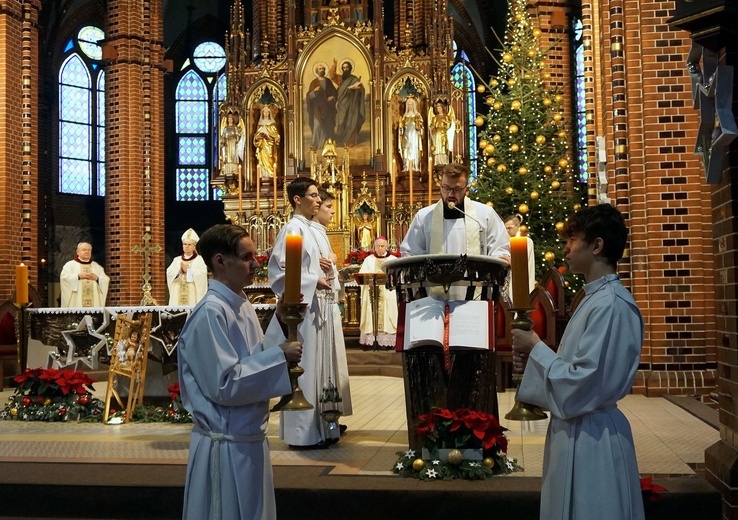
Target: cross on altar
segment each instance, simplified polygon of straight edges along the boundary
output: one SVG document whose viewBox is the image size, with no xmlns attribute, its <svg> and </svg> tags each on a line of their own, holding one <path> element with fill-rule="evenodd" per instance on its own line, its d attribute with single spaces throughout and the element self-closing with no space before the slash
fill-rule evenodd
<svg viewBox="0 0 738 520">
<path fill-rule="evenodd" d="M 143 293 L 143 297 L 140 305 L 145 306 L 154 306 L 158 305 L 151 293 L 152 287 L 150 283 L 151 279 L 150 264 L 151 258 L 151 254 L 160 252 L 162 248 L 158 245 L 150 246 L 151 236 L 149 233 L 145 233 L 142 238 L 145 245 L 136 245 L 131 249 L 135 253 L 143 253 L 144 257 L 144 272 L 142 276 L 144 283 L 142 287 Z"/>
</svg>

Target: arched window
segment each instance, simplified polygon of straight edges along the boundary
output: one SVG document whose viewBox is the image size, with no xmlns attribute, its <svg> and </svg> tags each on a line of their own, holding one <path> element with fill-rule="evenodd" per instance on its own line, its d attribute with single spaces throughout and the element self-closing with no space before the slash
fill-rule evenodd
<svg viewBox="0 0 738 520">
<path fill-rule="evenodd" d="M 579 177 L 582 182 L 586 183 L 588 175 L 587 144 L 586 101 L 584 63 L 583 26 L 581 18 L 576 17 L 573 21 L 572 44 L 574 59 L 575 111 L 574 123 L 576 130 L 575 152 Z"/>
<path fill-rule="evenodd" d="M 466 116 L 468 121 L 469 131 L 469 139 L 467 150 L 471 172 L 472 179 L 476 178 L 477 174 L 477 129 L 474 123 L 476 116 L 475 82 L 470 68 L 466 65 L 469 61 L 467 54 L 463 50 L 458 53 L 458 61 L 451 71 L 451 78 L 454 85 L 467 94 Z M 454 49 L 456 53 L 456 44 L 454 41 Z"/>
<path fill-rule="evenodd" d="M 191 60 L 186 59 L 180 70 L 181 76 L 177 85 L 175 95 L 175 128 L 177 144 L 176 187 L 176 201 L 205 201 L 218 198 L 218 192 L 210 189 L 210 173 L 212 169 L 214 152 L 217 148 L 217 132 L 213 131 L 217 126 L 217 105 L 226 95 L 225 75 L 221 73 L 226 63 L 224 48 L 215 42 L 204 42 L 196 47 Z"/>
<path fill-rule="evenodd" d="M 102 50 L 98 42 L 104 38 L 104 32 L 97 27 L 87 26 L 80 30 L 76 36 L 68 41 L 64 50 L 65 56 L 59 71 L 59 193 L 105 196 L 105 73 L 101 68 Z"/>
</svg>

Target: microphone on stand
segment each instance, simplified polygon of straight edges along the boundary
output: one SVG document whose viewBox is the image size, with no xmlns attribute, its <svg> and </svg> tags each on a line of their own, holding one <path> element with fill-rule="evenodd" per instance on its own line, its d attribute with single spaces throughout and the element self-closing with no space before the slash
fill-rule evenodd
<svg viewBox="0 0 738 520">
<path fill-rule="evenodd" d="M 457 206 L 455 202 L 451 201 L 447 203 L 447 204 L 450 209 L 455 210 L 474 221 L 478 224 L 479 228 L 480 239 L 480 243 L 481 249 L 485 249 L 486 245 L 483 238 L 484 229 L 480 221 L 470 215 L 462 210 Z"/>
</svg>

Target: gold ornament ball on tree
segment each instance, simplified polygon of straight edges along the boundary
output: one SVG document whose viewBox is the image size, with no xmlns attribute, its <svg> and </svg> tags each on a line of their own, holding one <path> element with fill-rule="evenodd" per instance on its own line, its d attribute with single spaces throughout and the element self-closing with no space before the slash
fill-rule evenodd
<svg viewBox="0 0 738 520">
<path fill-rule="evenodd" d="M 518 21 L 522 20 L 523 16 L 521 13 L 516 13 L 515 16 L 516 21 Z"/>
<path fill-rule="evenodd" d="M 534 200 L 537 200 L 539 197 L 539 193 L 535 190 L 530 193 L 530 198 Z"/>
<path fill-rule="evenodd" d="M 502 106 L 502 103 L 500 102 L 495 102 L 493 105 L 493 109 L 498 110 L 500 110 Z"/>
<path fill-rule="evenodd" d="M 526 225 L 522 224 L 521 226 L 520 224 L 519 230 L 522 236 L 526 236 L 528 231 L 528 227 Z"/>
<path fill-rule="evenodd" d="M 495 134 L 493 137 L 493 141 L 497 142 L 501 140 L 501 136 L 499 134 Z"/>
<path fill-rule="evenodd" d="M 554 261 L 556 257 L 554 253 L 550 251 L 547 251 L 544 255 L 545 260 L 548 262 L 552 262 Z"/>
<path fill-rule="evenodd" d="M 489 143 L 486 139 L 482 139 L 479 141 L 479 145 L 480 149 L 484 149 Z"/>
<path fill-rule="evenodd" d="M 518 171 L 519 174 L 521 175 L 525 175 L 529 172 L 528 171 L 526 167 L 520 167 Z"/>
<path fill-rule="evenodd" d="M 509 187 L 506 188 L 505 191 L 508 195 L 513 193 L 513 188 L 509 186 Z"/>
<path fill-rule="evenodd" d="M 514 52 L 518 52 L 520 49 L 520 47 L 516 44 L 512 46 L 512 51 Z"/>
<path fill-rule="evenodd" d="M 536 51 L 532 49 L 527 52 L 527 56 L 531 58 L 535 58 L 536 54 Z"/>
<path fill-rule="evenodd" d="M 494 99 L 492 96 L 488 96 L 487 98 L 486 96 L 485 103 L 488 105 L 493 105 L 495 100 Z"/>
<path fill-rule="evenodd" d="M 495 151 L 495 149 L 494 145 L 490 144 L 489 144 L 485 147 L 484 152 L 484 153 L 488 155 L 492 155 Z"/>
<path fill-rule="evenodd" d="M 497 167 L 497 171 L 500 173 L 504 173 L 505 172 L 507 168 L 505 164 L 499 164 Z"/>
<path fill-rule="evenodd" d="M 555 180 L 551 183 L 551 187 L 555 190 L 559 189 L 560 187 L 560 182 L 556 180 Z"/>
<path fill-rule="evenodd" d="M 476 116 L 475 120 L 474 121 L 475 126 L 479 127 L 483 126 L 485 121 L 483 117 L 481 116 Z"/>
<path fill-rule="evenodd" d="M 558 165 L 562 168 L 563 168 L 567 167 L 568 163 L 568 160 L 565 158 L 561 158 L 560 160 L 559 158 Z"/>
<path fill-rule="evenodd" d="M 544 98 L 542 101 L 543 105 L 546 106 L 550 106 L 551 104 L 551 99 L 547 98 Z"/>
<path fill-rule="evenodd" d="M 494 459 L 491 458 L 491 457 L 487 457 L 483 459 L 483 463 L 485 467 L 490 468 L 490 469 L 494 467 L 495 464 Z"/>
<path fill-rule="evenodd" d="M 487 166 L 491 167 L 495 165 L 493 164 L 496 164 L 496 159 L 493 157 L 489 157 L 486 162 Z"/>
<path fill-rule="evenodd" d="M 498 80 L 494 79 L 490 82 L 491 87 L 497 87 L 499 84 Z"/>
<path fill-rule="evenodd" d="M 522 214 L 527 214 L 529 210 L 529 208 L 527 204 L 521 204 L 520 206 L 519 204 L 518 211 Z"/>
<path fill-rule="evenodd" d="M 508 63 L 510 63 L 513 59 L 513 58 L 512 54 L 508 53 L 504 53 L 502 57 L 503 62 Z"/>
<path fill-rule="evenodd" d="M 574 204 L 573 206 L 573 210 L 576 212 L 578 212 L 581 208 L 580 204 Z"/>
<path fill-rule="evenodd" d="M 493 207 L 494 206 L 492 202 L 490 201 L 489 201 L 485 203 L 487 204 L 486 205 L 490 207 Z"/>
<path fill-rule="evenodd" d="M 545 144 L 546 140 L 545 136 L 541 135 L 537 135 L 535 140 L 537 144 L 541 145 Z"/>
<path fill-rule="evenodd" d="M 484 84 L 479 84 L 476 89 L 478 93 L 482 94 L 483 93 L 485 92 L 486 88 Z"/>
<path fill-rule="evenodd" d="M 459 449 L 453 449 L 448 452 L 447 459 L 449 463 L 453 465 L 457 465 L 457 466 L 461 464 L 463 460 L 463 455 Z"/>
<path fill-rule="evenodd" d="M 555 229 L 559 232 L 563 231 L 565 225 L 564 222 L 559 221 L 555 223 Z"/>
<path fill-rule="evenodd" d="M 551 74 L 547 72 L 546 72 L 542 74 L 543 79 L 545 80 L 549 80 L 551 78 Z"/>
<path fill-rule="evenodd" d="M 549 165 L 545 165 L 544 168 L 544 172 L 547 173 L 547 174 L 552 172 L 552 167 Z"/>
<path fill-rule="evenodd" d="M 413 460 L 412 466 L 415 471 L 421 471 L 425 466 L 425 462 L 420 458 Z"/>
<path fill-rule="evenodd" d="M 535 38 L 539 38 L 541 35 L 541 30 L 537 28 L 533 29 L 532 33 Z"/>
<path fill-rule="evenodd" d="M 509 79 L 508 78 L 507 84 L 509 87 L 513 87 L 516 83 L 515 79 L 511 79 L 513 78 Z"/>
<path fill-rule="evenodd" d="M 557 122 L 561 121 L 562 117 L 563 116 L 559 113 L 555 113 L 553 116 L 553 120 Z"/>
<path fill-rule="evenodd" d="M 513 124 L 509 126 L 508 129 L 510 133 L 514 134 L 518 133 L 519 129 L 519 127 L 515 124 Z"/>
<path fill-rule="evenodd" d="M 520 148 L 518 144 L 512 144 L 511 147 L 511 151 L 515 152 L 519 151 Z"/>
<path fill-rule="evenodd" d="M 564 138 L 566 137 L 566 132 L 563 130 L 562 130 L 557 133 L 558 137 L 563 139 Z"/>
<path fill-rule="evenodd" d="M 518 100 L 513 100 L 511 104 L 512 109 L 514 110 L 518 110 L 520 109 L 522 105 L 520 101 Z"/>
<path fill-rule="evenodd" d="M 563 96 L 560 94 L 556 94 L 554 97 L 554 101 L 557 103 L 559 103 L 563 100 Z"/>
</svg>

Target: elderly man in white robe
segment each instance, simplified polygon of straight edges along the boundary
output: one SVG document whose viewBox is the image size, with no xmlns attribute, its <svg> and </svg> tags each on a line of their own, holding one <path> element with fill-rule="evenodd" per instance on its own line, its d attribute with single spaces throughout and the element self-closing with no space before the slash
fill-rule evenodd
<svg viewBox="0 0 738 520">
<path fill-rule="evenodd" d="M 619 211 L 607 203 L 581 210 L 570 217 L 565 226 L 568 241 L 563 251 L 571 272 L 583 274 L 587 283 L 584 287 L 585 296 L 574 312 L 566 328 L 557 353 L 547 347 L 533 331 L 513 330 L 514 369 L 525 374 L 517 392 L 521 401 L 547 408 L 551 413 L 544 451 L 540 519 L 583 518 L 595 517 L 601 520 L 640 520 L 645 517 L 633 438 L 629 422 L 617 406 L 617 402 L 630 392 L 638 368 L 644 335 L 643 318 L 632 295 L 623 286 L 616 273 L 616 265 L 622 256 L 627 238 L 627 228 Z"/>
<path fill-rule="evenodd" d="M 283 327 L 277 327 L 273 336 L 264 338 L 255 311 L 243 291 L 243 287 L 251 284 L 257 266 L 254 245 L 244 228 L 221 223 L 205 231 L 199 244 L 200 252 L 213 275 L 209 290 L 187 319 L 178 341 L 179 375 L 183 404 L 192 416 L 194 424 L 191 436 L 185 486 L 183 519 L 200 520 L 211 518 L 269 520 L 277 518 L 269 444 L 266 436 L 269 414 L 269 399 L 291 392 L 287 362 L 299 362 L 302 349 L 298 342 L 286 342 Z M 280 300 L 275 313 L 278 321 L 284 310 Z"/>
<path fill-rule="evenodd" d="M 207 267 L 202 257 L 197 254 L 196 247 L 199 237 L 191 227 L 181 237 L 182 242 L 183 254 L 174 258 L 166 272 L 169 295 L 169 307 L 193 306 L 197 304 L 207 291 Z"/>
<path fill-rule="evenodd" d="M 321 418 L 318 407 L 321 366 L 322 361 L 317 348 L 321 316 L 320 310 L 319 291 L 332 289 L 333 277 L 325 274 L 321 266 L 321 251 L 311 232 L 311 221 L 318 213 L 321 201 L 316 180 L 305 177 L 298 177 L 287 186 L 287 193 L 295 215 L 280 231 L 276 239 L 269 262 L 268 275 L 270 285 L 276 296 L 283 296 L 285 284 L 286 234 L 300 234 L 303 238 L 301 284 L 302 301 L 308 305 L 303 320 L 298 327 L 298 340 L 305 346 L 301 365 L 305 373 L 298 380 L 305 399 L 313 405 L 313 410 L 285 411 L 280 412 L 280 436 L 292 449 L 325 449 L 338 440 L 340 434 Z M 267 334 L 278 325 L 275 316 L 270 323 Z"/>
<path fill-rule="evenodd" d="M 376 305 L 377 324 L 376 339 L 378 345 L 387 349 L 395 349 L 398 312 L 396 292 L 382 285 L 376 288 L 376 302 L 372 294 L 374 287 L 366 285 L 361 288 L 360 338 L 358 343 L 368 346 L 373 346 L 375 341 L 374 318 L 374 306 Z M 381 265 L 388 259 L 394 257 L 388 253 L 388 242 L 385 237 L 381 236 L 374 241 L 374 253 L 366 257 L 362 263 L 359 273 L 382 273 Z"/>
<path fill-rule="evenodd" d="M 65 264 L 60 274 L 61 296 L 61 307 L 85 308 L 90 307 L 104 307 L 110 281 L 102 266 L 92 260 L 92 244 L 85 242 L 80 242 L 77 246 L 75 258 Z"/>
</svg>

